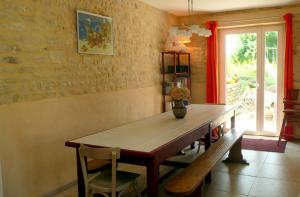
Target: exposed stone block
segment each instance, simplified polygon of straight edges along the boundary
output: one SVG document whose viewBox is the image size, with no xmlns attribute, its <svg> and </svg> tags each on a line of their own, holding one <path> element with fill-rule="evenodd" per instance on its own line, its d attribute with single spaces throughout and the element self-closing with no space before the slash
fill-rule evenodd
<svg viewBox="0 0 300 197">
<path fill-rule="evenodd" d="M 168 27 L 177 23 L 177 18 L 138 1 L 134 0 L 127 1 L 105 0 L 101 1 L 95 0 L 88 1 L 70 0 L 45 0 L 41 1 L 21 0 L 10 1 L 2 0 L 0 4 L 1 9 L 0 42 L 1 61 L 4 65 L 0 66 L 0 78 L 15 80 L 14 84 L 2 79 L 0 85 L 0 104 L 34 100 L 56 97 L 76 95 L 136 88 L 159 85 L 161 77 L 160 70 L 160 53 L 163 49 L 168 32 Z M 76 9 L 111 17 L 113 20 L 114 56 L 77 54 L 77 29 Z"/>
<path fill-rule="evenodd" d="M 9 56 L 5 56 L 7 57 L 3 57 L 2 59 L 4 63 L 15 64 L 19 64 L 20 62 L 18 58 L 17 57 Z"/>
</svg>

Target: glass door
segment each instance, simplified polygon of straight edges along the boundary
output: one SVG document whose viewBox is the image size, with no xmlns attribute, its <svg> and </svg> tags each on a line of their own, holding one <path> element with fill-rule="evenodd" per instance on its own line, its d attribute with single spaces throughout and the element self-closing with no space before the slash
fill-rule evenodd
<svg viewBox="0 0 300 197">
<path fill-rule="evenodd" d="M 279 102 L 282 97 L 282 80 L 283 76 L 282 71 L 282 26 L 270 26 L 266 27 L 245 28 L 235 29 L 220 30 L 220 65 L 221 101 L 227 104 L 237 105 L 236 127 L 242 127 L 248 134 L 261 135 L 277 135 L 280 127 L 278 123 L 281 116 L 280 110 L 282 106 Z"/>
<path fill-rule="evenodd" d="M 262 117 L 261 134 L 266 135 L 276 135 L 279 133 L 280 125 L 282 118 L 282 111 L 283 107 L 282 103 L 283 93 L 283 39 L 283 29 L 277 26 L 273 27 L 265 27 L 261 29 L 262 39 L 263 37 L 262 47 L 264 54 L 262 61 L 262 75 L 261 82 L 263 85 L 262 93 L 263 103 L 261 110 Z"/>
</svg>

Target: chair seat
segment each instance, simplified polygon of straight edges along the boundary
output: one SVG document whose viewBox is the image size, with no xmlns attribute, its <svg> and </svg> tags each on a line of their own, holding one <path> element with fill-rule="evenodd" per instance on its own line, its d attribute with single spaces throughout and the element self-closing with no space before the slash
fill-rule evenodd
<svg viewBox="0 0 300 197">
<path fill-rule="evenodd" d="M 99 190 L 100 192 L 104 192 L 107 193 L 111 192 L 112 173 L 111 169 L 106 169 L 108 170 L 105 170 L 101 173 L 91 180 L 89 181 L 89 185 L 90 189 L 92 189 L 96 191 Z M 118 193 L 120 191 L 127 187 L 135 181 L 140 175 L 135 173 L 121 171 L 117 171 L 116 174 L 116 189 Z"/>
</svg>

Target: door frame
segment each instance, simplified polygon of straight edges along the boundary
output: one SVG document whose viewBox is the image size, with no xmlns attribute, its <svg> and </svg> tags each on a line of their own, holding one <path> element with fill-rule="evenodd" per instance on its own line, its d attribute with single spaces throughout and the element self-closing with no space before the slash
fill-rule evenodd
<svg viewBox="0 0 300 197">
<path fill-rule="evenodd" d="M 221 103 L 225 103 L 226 99 L 226 78 L 225 80 L 226 72 L 226 63 L 225 59 L 226 55 L 225 46 L 225 36 L 228 34 L 257 33 L 257 63 L 256 67 L 257 75 L 257 83 L 260 85 L 257 89 L 257 98 L 262 98 L 261 100 L 255 99 L 257 100 L 256 111 L 256 124 L 257 132 L 248 132 L 248 134 L 255 135 L 274 136 L 278 136 L 280 132 L 281 121 L 283 117 L 282 111 L 283 109 L 283 105 L 282 101 L 283 97 L 283 77 L 284 49 L 284 27 L 281 23 L 277 25 L 256 26 L 246 27 L 239 27 L 224 29 L 219 29 L 219 36 L 218 40 L 219 46 L 219 99 Z M 278 54 L 283 54 L 278 56 L 277 81 L 277 104 L 275 108 L 275 113 L 278 115 L 275 117 L 276 127 L 277 133 L 265 132 L 263 123 L 264 119 L 264 79 L 265 57 L 265 32 L 269 31 L 278 31 Z"/>
</svg>

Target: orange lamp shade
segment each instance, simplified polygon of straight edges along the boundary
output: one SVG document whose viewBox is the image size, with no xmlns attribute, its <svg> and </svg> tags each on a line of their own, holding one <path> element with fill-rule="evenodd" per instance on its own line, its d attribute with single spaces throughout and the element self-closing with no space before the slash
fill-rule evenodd
<svg viewBox="0 0 300 197">
<path fill-rule="evenodd" d="M 177 38 L 179 43 L 182 44 L 191 43 L 190 37 L 186 36 L 178 36 Z"/>
</svg>

